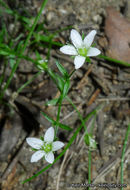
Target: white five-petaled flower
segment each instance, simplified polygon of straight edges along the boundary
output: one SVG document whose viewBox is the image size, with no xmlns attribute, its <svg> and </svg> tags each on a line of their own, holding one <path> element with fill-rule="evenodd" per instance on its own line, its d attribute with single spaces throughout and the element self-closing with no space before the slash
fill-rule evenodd
<svg viewBox="0 0 130 190">
<path fill-rule="evenodd" d="M 44 156 L 47 162 L 52 163 L 54 162 L 54 156 L 53 152 L 58 150 L 64 146 L 64 143 L 63 143 L 59 141 L 52 142 L 54 141 L 54 128 L 52 127 L 50 127 L 46 132 L 44 136 L 44 141 L 40 139 L 34 138 L 30 138 L 30 137 L 26 139 L 27 143 L 33 148 L 36 149 L 36 152 L 32 155 L 31 160 L 31 162 L 36 162 L 42 158 Z"/>
<path fill-rule="evenodd" d="M 96 31 L 94 30 L 91 31 L 84 39 L 83 41 L 81 36 L 76 30 L 72 29 L 71 32 L 70 37 L 73 44 L 74 45 L 66 45 L 60 48 L 60 51 L 65 54 L 70 55 L 76 56 L 75 57 L 74 61 L 75 69 L 79 69 L 84 63 L 87 57 L 96 56 L 100 54 L 102 52 L 96 48 L 90 46 L 92 45 L 95 35 L 96 35 Z"/>
</svg>

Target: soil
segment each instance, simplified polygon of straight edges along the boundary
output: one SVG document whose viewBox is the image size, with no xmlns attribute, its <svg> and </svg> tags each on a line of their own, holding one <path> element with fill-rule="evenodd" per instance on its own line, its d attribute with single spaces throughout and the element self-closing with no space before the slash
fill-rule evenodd
<svg viewBox="0 0 130 190">
<path fill-rule="evenodd" d="M 58 96 L 59 92 L 46 73 L 39 75 L 27 88 L 26 86 L 16 98 L 15 93 L 18 88 L 37 73 L 37 69 L 32 63 L 25 60 L 21 60 L 20 64 L 15 74 L 10 86 L 7 91 L 4 98 L 6 102 L 11 104 L 13 107 L 1 105 L 0 109 L 0 123 L 1 127 L 0 140 L 0 162 L 1 190 L 50 190 L 87 189 L 86 184 L 88 184 L 88 149 L 84 142 L 84 130 L 81 131 L 74 142 L 62 158 L 51 167 L 36 178 L 22 185 L 22 181 L 33 175 L 46 166 L 46 162 L 42 160 L 36 163 L 30 163 L 32 152 L 26 141 L 27 136 L 40 138 L 51 124 L 40 114 L 43 111 L 55 119 L 57 112 L 57 107 L 53 106 L 45 106 L 46 101 Z M 83 67 L 76 71 L 72 78 L 70 91 L 68 95 L 73 101 L 84 117 L 99 105 L 102 105 L 102 109 L 98 113 L 94 125 L 94 137 L 98 144 L 97 150 L 92 151 L 92 162 L 91 175 L 92 183 L 96 186 L 90 188 L 99 190 L 104 188 L 99 186 L 105 183 L 109 184 L 108 189 L 112 189 L 111 184 L 120 184 L 121 162 L 121 156 L 123 144 L 130 117 L 130 67 L 125 67 L 102 59 L 94 58 L 91 64 L 84 64 Z M 126 19 L 130 20 L 130 5 L 129 0 L 90 0 L 64 0 L 50 0 L 45 8 L 40 19 L 39 23 L 45 22 L 45 28 L 50 32 L 55 32 L 56 30 L 71 26 L 80 32 L 86 34 L 93 29 L 97 29 L 96 46 L 102 51 L 102 55 L 106 53 L 106 49 L 101 46 L 101 37 L 106 38 L 104 30 L 104 24 L 107 17 L 106 10 L 107 6 L 112 6 L 121 13 Z M 41 5 L 41 0 L 6 0 L 7 4 L 12 10 L 16 10 L 22 15 L 35 17 Z M 61 114 L 61 120 L 64 124 L 72 126 L 74 132 L 80 124 L 80 121 L 77 114 L 68 102 L 64 101 Z M 55 46 L 51 48 L 49 63 L 51 68 L 57 71 L 55 62 L 57 58 L 63 66 L 71 73 L 74 67 L 72 59 L 60 53 L 59 48 Z M 8 32 L 14 37 L 20 34 L 27 35 L 22 29 L 19 20 L 14 25 L 14 19 L 10 16 L 6 15 L 0 20 L 5 22 L 8 27 Z M 128 140 L 124 163 L 124 184 L 128 184 L 125 190 L 130 190 L 130 184 L 129 180 L 130 176 L 130 143 Z M 46 58 L 47 48 L 42 48 L 37 46 L 33 48 L 29 47 L 24 54 L 28 54 L 31 58 L 35 58 L 35 49 L 39 52 L 42 58 Z M 69 41 L 70 30 L 59 32 L 56 40 L 65 44 Z M 58 135 L 60 140 L 67 144 L 73 133 L 60 129 Z M 86 124 L 89 131 L 91 128 L 94 118 L 91 118 Z M 6 79 L 8 78 L 11 68 L 6 69 Z M 1 60 L 0 67 L 0 75 L 2 74 L 3 66 Z M 121 189 L 118 186 L 115 190 Z M 55 156 L 61 153 L 59 151 Z M 79 185 L 84 185 L 84 188 Z"/>
</svg>

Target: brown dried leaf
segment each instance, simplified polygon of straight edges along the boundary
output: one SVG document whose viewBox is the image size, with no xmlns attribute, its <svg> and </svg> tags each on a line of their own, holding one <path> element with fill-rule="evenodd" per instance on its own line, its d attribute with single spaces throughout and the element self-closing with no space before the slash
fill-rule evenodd
<svg viewBox="0 0 130 190">
<path fill-rule="evenodd" d="M 111 57 L 116 59 L 124 61 L 129 63 L 130 61 L 130 22 L 123 17 L 120 13 L 113 8 L 112 7 L 108 7 L 107 10 L 107 17 L 105 23 L 105 33 L 108 39 L 109 43 L 109 45 L 106 54 Z"/>
</svg>

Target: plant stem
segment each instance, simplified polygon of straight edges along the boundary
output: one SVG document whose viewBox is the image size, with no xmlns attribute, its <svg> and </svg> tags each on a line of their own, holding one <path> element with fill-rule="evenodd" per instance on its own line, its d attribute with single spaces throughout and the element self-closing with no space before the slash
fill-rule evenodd
<svg viewBox="0 0 130 190">
<path fill-rule="evenodd" d="M 125 137 L 123 148 L 122 152 L 121 165 L 121 184 L 123 184 L 123 170 L 124 158 L 126 147 L 128 139 L 128 138 L 130 131 L 130 124 L 129 122 L 128 126 Z M 121 190 L 123 190 L 123 187 L 121 187 Z"/>
<path fill-rule="evenodd" d="M 25 83 L 18 89 L 16 93 L 19 94 L 23 89 L 24 88 L 28 85 L 40 74 L 41 74 L 42 71 L 37 72 L 30 80 L 29 80 Z"/>
<path fill-rule="evenodd" d="M 110 57 L 102 55 L 97 56 L 100 58 L 102 58 L 109 61 L 114 62 L 118 64 L 124 65 L 125 66 L 130 67 L 130 64 L 126 62 L 121 61 L 116 59 L 114 59 Z"/>
<path fill-rule="evenodd" d="M 69 74 L 69 78 L 71 78 L 71 77 L 76 70 L 75 69 Z"/>
<path fill-rule="evenodd" d="M 60 117 L 61 108 L 62 102 L 62 96 L 61 94 L 59 101 L 58 110 L 56 123 L 59 123 Z M 57 134 L 58 128 L 58 124 L 56 124 L 55 131 L 55 139 Z"/>
<path fill-rule="evenodd" d="M 31 29 L 25 41 L 24 45 L 21 50 L 22 51 L 18 53 L 23 54 L 25 50 L 32 35 L 35 28 L 40 17 L 45 6 L 48 1 L 49 0 L 44 0 L 42 3 L 40 10 L 38 14 L 35 19 Z M 18 59 L 17 59 L 16 63 L 13 67 L 10 75 L 6 83 L 2 92 L 0 96 L 0 100 L 2 99 L 6 90 L 10 84 L 10 83 L 17 68 L 20 62 L 20 58 Z"/>
<path fill-rule="evenodd" d="M 84 127 L 86 134 L 88 134 L 86 125 L 85 124 L 81 114 L 78 110 L 77 108 L 73 103 L 71 99 L 70 99 L 67 95 L 66 98 L 70 103 L 76 111 L 77 112 L 82 124 Z"/>
</svg>

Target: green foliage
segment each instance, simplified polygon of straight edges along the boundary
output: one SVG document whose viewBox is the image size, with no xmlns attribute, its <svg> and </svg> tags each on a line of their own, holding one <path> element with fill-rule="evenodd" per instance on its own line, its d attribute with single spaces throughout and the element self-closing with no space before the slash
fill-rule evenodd
<svg viewBox="0 0 130 190">
<path fill-rule="evenodd" d="M 23 184 L 29 181 L 30 181 L 38 176 L 42 173 L 47 170 L 54 164 L 63 156 L 67 150 L 71 145 L 74 141 L 79 133 L 83 127 L 83 124 L 81 124 L 81 125 L 77 127 L 76 131 L 75 131 L 67 144 L 64 149 L 60 154 L 60 155 L 57 156 L 53 163 L 53 164 L 50 164 L 48 165 L 38 172 L 31 177 L 23 181 Z M 96 111 L 100 109 L 98 106 L 96 110 L 95 108 L 95 110 L 91 112 L 85 117 L 84 122 L 88 121 L 88 119 L 90 119 L 96 112 Z"/>
<path fill-rule="evenodd" d="M 55 37 L 57 36 L 59 32 L 72 28 L 72 26 L 64 28 L 58 30 L 51 34 L 44 26 L 44 22 L 38 23 L 39 19 L 46 4 L 47 0 L 43 1 L 41 8 L 36 18 L 30 16 L 26 17 L 20 14 L 15 10 L 11 10 L 4 1 L 0 0 L 0 4 L 3 8 L 0 8 L 0 15 L 1 17 L 5 14 L 11 15 L 11 18 L 14 19 L 14 25 L 16 21 L 20 21 L 22 27 L 23 32 L 17 35 L 9 34 L 3 19 L 3 17 L 1 21 L 2 25 L 0 33 L 0 56 L 4 61 L 4 67 L 2 75 L 0 77 L 0 100 L 2 100 L 5 92 L 9 86 L 17 68 L 18 68 L 21 59 L 26 59 L 24 60 L 30 61 L 35 64 L 36 67 L 41 66 L 41 70 L 43 70 L 48 73 L 60 92 L 59 97 L 49 101 L 44 105 L 57 105 L 58 109 L 56 121 L 47 115 L 46 113 L 42 112 L 43 116 L 51 123 L 51 125 L 55 127 L 55 140 L 57 133 L 58 127 L 59 127 L 67 131 L 71 131 L 73 130 L 70 126 L 60 123 L 60 117 L 61 109 L 63 100 L 66 98 L 76 111 L 78 114 L 81 124 L 76 130 L 73 134 L 66 146 L 59 156 L 55 159 L 54 164 L 61 157 L 74 141 L 77 135 L 83 127 L 86 133 L 84 137 L 84 141 L 89 148 L 89 153 L 96 148 L 96 142 L 93 138 L 92 135 L 97 112 L 98 109 L 96 109 L 89 114 L 87 116 L 84 120 L 81 114 L 71 100 L 67 96 L 69 91 L 70 85 L 70 79 L 73 72 L 70 75 L 67 71 L 57 60 L 56 65 L 60 73 L 59 74 L 54 71 L 49 67 L 48 62 L 44 61 L 40 65 L 38 60 L 42 60 L 39 49 L 46 47 L 48 52 L 46 58 L 49 59 L 51 54 L 51 50 L 53 46 L 60 47 L 64 44 L 55 41 Z M 123 66 L 130 67 L 130 64 L 114 59 L 108 57 L 106 56 L 100 55 L 98 57 L 112 62 L 117 63 Z M 30 84 L 41 72 L 39 71 L 29 80 L 25 83 L 17 90 L 17 94 L 21 92 L 23 88 Z M 92 117 L 93 120 L 92 127 L 90 134 L 86 131 L 85 121 Z M 28 46 L 36 55 L 36 59 L 33 59 L 27 55 L 24 55 L 25 51 Z M 6 67 L 7 67 L 9 62 L 11 69 L 10 75 L 5 83 L 4 87 L 3 85 L 4 83 Z M 24 181 L 25 182 L 29 181 L 39 175 L 53 165 L 49 163 L 49 165 L 36 174 L 30 178 Z M 123 151 L 122 156 L 122 160 L 124 160 L 125 145 L 128 139 L 128 134 L 130 130 L 130 124 L 129 126 L 129 130 L 126 137 Z M 86 57 L 86 62 L 90 63 L 90 57 Z M 82 35 L 82 39 L 84 39 L 84 32 Z M 40 140 L 45 140 L 42 136 Z M 33 148 L 33 152 L 38 150 Z M 122 166 L 122 176 L 123 174 L 123 164 Z M 123 182 L 123 175 L 122 177 L 122 184 Z M 90 170 L 91 168 L 90 164 L 89 166 Z M 33 19 L 34 21 L 32 25 Z"/>
<path fill-rule="evenodd" d="M 69 78 L 69 75 L 66 69 L 57 61 L 56 60 L 56 64 L 58 68 L 62 75 L 63 75 L 64 79 Z"/>
<path fill-rule="evenodd" d="M 32 149 L 31 147 L 32 151 L 39 151 L 37 149 L 33 148 Z"/>
<path fill-rule="evenodd" d="M 9 46 L 4 43 L 1 43 L 0 46 L 0 55 L 7 56 L 13 53 L 12 52 L 12 51 Z"/>
<path fill-rule="evenodd" d="M 60 98 L 55 98 L 57 99 L 53 99 L 46 102 L 45 105 L 48 106 L 53 105 L 54 106 L 58 103 L 59 99 Z"/>
<path fill-rule="evenodd" d="M 61 123 L 54 120 L 46 114 L 43 112 L 41 112 L 46 119 L 54 126 L 58 125 L 59 127 L 65 130 L 70 131 L 73 129 L 71 128 L 70 127 L 66 125 Z"/>
<path fill-rule="evenodd" d="M 97 147 L 96 142 L 92 137 L 90 134 L 87 134 L 84 136 L 84 140 L 87 146 L 89 146 L 90 150 L 96 149 Z"/>
<path fill-rule="evenodd" d="M 56 73 L 55 74 L 55 78 L 57 81 L 57 85 L 61 93 L 63 92 L 65 83 L 64 79 Z"/>
<path fill-rule="evenodd" d="M 66 77 L 62 76 L 61 76 L 53 71 L 49 68 L 45 71 L 47 72 L 48 72 L 48 73 L 54 82 L 61 93 L 62 98 L 65 98 L 69 90 L 70 84 L 70 82 L 69 75 L 65 76 Z M 67 77 L 69 78 L 66 78 Z"/>
<path fill-rule="evenodd" d="M 16 63 L 15 56 L 14 55 L 10 55 L 9 57 L 10 67 L 13 68 L 15 63 Z"/>
<path fill-rule="evenodd" d="M 70 81 L 71 80 L 67 79 L 64 84 L 63 93 L 63 98 L 67 96 L 69 89 L 70 85 Z"/>
</svg>

